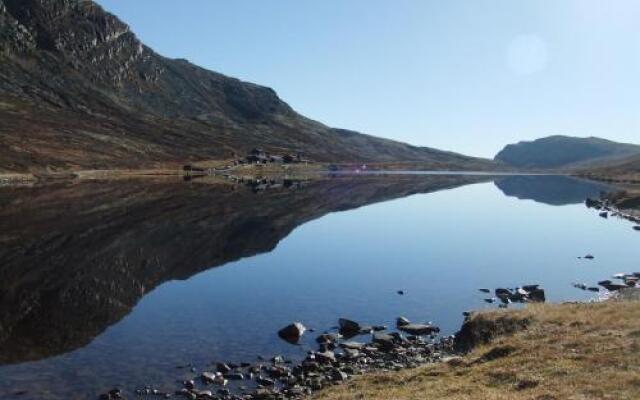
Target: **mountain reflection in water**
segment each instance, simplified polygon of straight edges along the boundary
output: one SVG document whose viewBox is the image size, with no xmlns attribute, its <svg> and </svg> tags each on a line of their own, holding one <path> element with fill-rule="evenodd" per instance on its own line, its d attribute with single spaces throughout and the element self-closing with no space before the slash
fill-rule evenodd
<svg viewBox="0 0 640 400">
<path fill-rule="evenodd" d="M 519 175 L 517 176 L 509 176 L 504 178 L 496 179 L 495 184 L 505 195 L 525 200 L 533 200 L 537 202 L 556 206 L 583 203 L 587 197 L 598 198 L 602 192 L 612 191 L 612 186 L 605 184 L 563 176 L 555 176 L 551 175 L 547 176 L 533 176 Z"/>
<path fill-rule="evenodd" d="M 165 281 L 188 278 L 201 271 L 239 259 L 270 251 L 297 226 L 326 214 L 418 193 L 425 193 L 491 179 L 487 177 L 461 176 L 395 176 L 391 178 L 370 176 L 330 178 L 307 182 L 303 185 L 271 185 L 272 189 L 256 191 L 256 185 L 233 184 L 195 180 L 191 182 L 146 181 L 88 182 L 37 187 L 2 188 L 0 194 L 0 364 L 16 363 L 47 358 L 85 346 L 108 327 L 126 316 L 144 295 Z"/>
</svg>

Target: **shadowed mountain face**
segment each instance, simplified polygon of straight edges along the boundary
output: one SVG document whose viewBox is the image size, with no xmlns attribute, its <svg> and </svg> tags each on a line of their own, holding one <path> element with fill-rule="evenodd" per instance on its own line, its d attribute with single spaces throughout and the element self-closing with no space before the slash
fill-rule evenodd
<svg viewBox="0 0 640 400">
<path fill-rule="evenodd" d="M 112 324 L 123 318 L 144 295 L 165 281 L 187 278 L 198 272 L 244 257 L 270 251 L 297 226 L 331 212 L 356 208 L 364 205 L 419 193 L 425 193 L 488 179 L 479 177 L 432 177 L 407 176 L 394 178 L 370 177 L 325 179 L 304 184 L 256 192 L 247 187 L 221 183 L 165 181 L 148 182 L 130 181 L 86 183 L 29 188 L 0 188 L 0 363 L 13 363 L 44 358 L 82 347 Z"/>
<path fill-rule="evenodd" d="M 592 165 L 604 164 L 635 155 L 640 154 L 640 145 L 620 143 L 594 137 L 582 138 L 563 136 L 551 136 L 528 142 L 523 142 L 508 145 L 496 155 L 495 160 L 514 166 L 528 168 L 574 168 Z"/>
<path fill-rule="evenodd" d="M 612 190 L 611 186 L 590 181 L 561 176 L 511 176 L 494 181 L 495 185 L 507 196 L 515 197 L 519 199 L 532 200 L 537 202 L 556 206 L 583 203 L 588 197 L 598 198 L 602 192 L 608 192 Z"/>
<path fill-rule="evenodd" d="M 422 147 L 416 147 L 347 130 L 333 129 L 299 115 L 276 95 L 272 89 L 245 82 L 203 69 L 184 60 L 168 59 L 159 55 L 139 41 L 128 26 L 90 0 L 0 0 L 0 138 L 0 171 L 20 171 L 48 169 L 137 167 L 175 164 L 193 160 L 229 158 L 234 152 L 241 154 L 257 146 L 276 152 L 301 152 L 318 161 L 356 161 L 360 162 L 413 161 L 435 168 L 471 169 L 492 166 L 492 162 Z"/>
</svg>

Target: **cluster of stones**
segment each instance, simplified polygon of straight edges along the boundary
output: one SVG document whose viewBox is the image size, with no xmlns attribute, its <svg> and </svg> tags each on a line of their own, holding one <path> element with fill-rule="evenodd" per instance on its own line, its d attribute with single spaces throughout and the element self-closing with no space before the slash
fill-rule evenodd
<svg viewBox="0 0 640 400">
<path fill-rule="evenodd" d="M 546 297 L 544 289 L 540 288 L 536 283 L 535 285 L 523 285 L 523 286 L 511 289 L 507 288 L 498 288 L 494 290 L 495 297 L 483 299 L 488 303 L 492 303 L 499 302 L 499 307 L 504 308 L 513 303 L 519 303 L 542 302 L 546 302 Z M 491 293 L 490 289 L 483 288 L 478 291 L 485 293 Z"/>
<path fill-rule="evenodd" d="M 598 282 L 598 284 L 606 289 L 611 292 L 617 291 L 622 289 L 640 287 L 640 272 L 635 272 L 633 273 L 620 273 L 613 276 L 612 279 L 621 283 L 618 283 L 609 279 Z"/>
<path fill-rule="evenodd" d="M 633 229 L 640 232 L 640 217 L 638 216 L 623 212 L 622 210 L 617 209 L 615 205 L 611 203 L 611 201 L 607 199 L 601 200 L 586 198 L 585 204 L 588 208 L 592 208 L 599 211 L 599 216 L 603 218 L 608 218 L 609 216 L 622 218 L 635 223 L 639 225 L 633 226 Z"/>
<path fill-rule="evenodd" d="M 167 398 L 174 397 L 195 400 L 220 400 L 291 399 L 300 398 L 329 386 L 343 383 L 353 376 L 371 372 L 395 371 L 440 361 L 445 356 L 453 353 L 453 337 L 438 337 L 439 329 L 431 324 L 414 324 L 401 316 L 397 321 L 398 332 L 388 332 L 385 326 L 363 326 L 353 320 L 341 319 L 339 332 L 324 332 L 317 337 L 318 350 L 308 352 L 304 360 L 296 364 L 277 356 L 268 361 L 262 360 L 252 364 L 217 363 L 214 371 L 202 373 L 192 379 L 182 382 L 182 387 L 172 394 L 149 388 L 136 391 L 137 396 Z M 296 322 L 282 329 L 279 333 L 282 338 L 291 342 L 308 331 L 301 323 Z M 361 335 L 369 335 L 370 340 L 363 342 L 352 340 Z M 117 398 L 104 395 L 101 399 L 108 400 Z M 230 381 L 237 381 L 238 385 L 230 385 Z"/>
</svg>

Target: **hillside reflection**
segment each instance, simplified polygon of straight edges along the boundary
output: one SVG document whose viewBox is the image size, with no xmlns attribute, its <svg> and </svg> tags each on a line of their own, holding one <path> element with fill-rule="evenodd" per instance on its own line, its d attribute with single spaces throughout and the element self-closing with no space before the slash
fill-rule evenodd
<svg viewBox="0 0 640 400">
<path fill-rule="evenodd" d="M 234 183 L 204 180 L 182 181 L 138 181 L 92 182 L 48 186 L 0 189 L 0 364 L 6 364 L 43 359 L 85 346 L 108 327 L 125 317 L 144 295 L 166 281 L 187 278 L 199 272 L 242 258 L 270 251 L 297 226 L 329 213 L 419 193 L 427 193 L 490 179 L 486 177 L 460 176 L 395 176 L 391 178 L 370 176 L 329 178 L 308 182 L 246 182 Z"/>
</svg>

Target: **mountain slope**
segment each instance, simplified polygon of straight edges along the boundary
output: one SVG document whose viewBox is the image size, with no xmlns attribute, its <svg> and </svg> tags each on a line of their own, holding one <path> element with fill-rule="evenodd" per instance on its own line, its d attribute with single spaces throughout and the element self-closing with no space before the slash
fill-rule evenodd
<svg viewBox="0 0 640 400">
<path fill-rule="evenodd" d="M 106 168 L 151 166 L 161 163 L 181 163 L 191 160 L 228 158 L 233 153 L 243 153 L 258 146 L 274 151 L 301 152 L 317 161 L 410 161 L 464 168 L 470 163 L 488 166 L 490 162 L 428 148 L 418 147 L 344 130 L 333 129 L 298 114 L 277 96 L 272 89 L 245 82 L 203 69 L 184 60 L 175 60 L 162 57 L 139 41 L 128 26 L 90 0 L 0 0 L 0 121 L 0 170 L 21 171 L 40 169 Z"/>
<path fill-rule="evenodd" d="M 620 143 L 594 137 L 582 138 L 563 136 L 552 136 L 528 142 L 522 142 L 508 145 L 496 155 L 495 160 L 517 167 L 540 168 L 573 168 L 606 163 L 625 158 L 640 153 L 640 145 Z"/>
<path fill-rule="evenodd" d="M 622 183 L 640 183 L 640 155 L 630 157 L 620 160 L 610 162 L 605 165 L 600 165 L 582 169 L 578 171 L 579 175 L 592 179 Z"/>
</svg>

